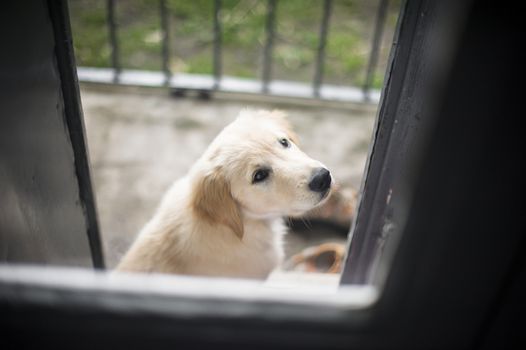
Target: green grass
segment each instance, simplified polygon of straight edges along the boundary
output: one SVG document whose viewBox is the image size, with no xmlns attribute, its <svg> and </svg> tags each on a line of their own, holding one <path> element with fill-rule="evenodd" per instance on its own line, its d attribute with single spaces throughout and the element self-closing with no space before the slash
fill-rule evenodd
<svg viewBox="0 0 526 350">
<path fill-rule="evenodd" d="M 332 14 L 326 51 L 325 72 L 324 82 L 348 85 L 358 85 L 363 83 L 369 53 L 377 2 L 365 0 L 335 0 Z M 276 35 L 273 56 L 273 78 L 310 82 L 313 77 L 323 1 L 317 0 L 279 0 L 276 15 Z M 223 51 L 223 74 L 245 77 L 256 78 L 261 76 L 263 50 L 266 38 L 265 28 L 267 1 L 259 0 L 223 0 L 221 16 Z M 170 12 L 172 52 L 170 66 L 173 71 L 204 74 L 211 74 L 213 70 L 212 54 L 213 42 L 213 0 L 168 0 L 167 4 Z M 121 65 L 125 68 L 156 70 L 161 70 L 161 37 L 158 0 L 126 0 L 116 2 L 118 33 Z M 104 0 L 73 0 L 69 2 L 77 63 L 83 66 L 110 67 L 111 51 L 108 42 L 108 33 Z M 378 68 L 374 78 L 374 87 L 381 87 L 391 41 L 396 21 L 400 1 L 393 1 L 390 7 Z"/>
</svg>

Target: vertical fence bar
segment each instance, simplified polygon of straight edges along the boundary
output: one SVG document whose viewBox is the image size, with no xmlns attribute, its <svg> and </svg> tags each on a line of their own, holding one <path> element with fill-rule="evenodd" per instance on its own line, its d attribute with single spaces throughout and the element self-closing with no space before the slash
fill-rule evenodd
<svg viewBox="0 0 526 350">
<path fill-rule="evenodd" d="M 117 28 L 115 18 L 115 0 L 107 0 L 107 21 L 109 33 L 109 41 L 111 49 L 111 62 L 114 73 L 113 80 L 115 84 L 119 82 L 121 70 L 119 58 L 119 52 L 117 36 Z"/>
<path fill-rule="evenodd" d="M 371 52 L 368 63 L 365 80 L 362 88 L 363 92 L 364 100 L 366 101 L 370 100 L 370 90 L 373 83 L 374 76 L 378 62 L 379 51 L 380 49 L 381 40 L 383 36 L 387 14 L 388 4 L 388 0 L 380 0 L 378 7 L 376 18 L 374 31 L 373 36 Z"/>
<path fill-rule="evenodd" d="M 323 9 L 322 19 L 320 28 L 319 41 L 317 53 L 317 57 L 315 69 L 315 73 L 313 83 L 313 94 L 316 98 L 320 96 L 320 89 L 323 79 L 323 72 L 325 56 L 325 52 L 328 30 L 330 19 L 331 12 L 332 8 L 332 0 L 324 0 Z"/>
<path fill-rule="evenodd" d="M 273 45 L 275 33 L 275 24 L 276 10 L 277 0 L 268 0 L 267 14 L 266 23 L 266 36 L 267 36 L 263 54 L 264 56 L 263 64 L 262 85 L 262 93 L 268 93 L 269 89 L 268 87 L 271 79 L 272 73 L 272 57 Z"/>
<path fill-rule="evenodd" d="M 213 89 L 217 90 L 219 87 L 222 75 L 222 45 L 221 24 L 220 20 L 221 4 L 221 0 L 214 0 L 214 24 L 213 28 L 214 32 L 214 40 L 213 57 L 214 79 L 214 84 Z"/>
<path fill-rule="evenodd" d="M 171 73 L 169 64 L 170 60 L 170 28 L 169 15 L 168 10 L 166 4 L 166 0 L 159 0 L 160 12 L 160 17 L 162 36 L 162 69 L 165 78 L 164 85 L 168 87 L 171 77 Z"/>
</svg>

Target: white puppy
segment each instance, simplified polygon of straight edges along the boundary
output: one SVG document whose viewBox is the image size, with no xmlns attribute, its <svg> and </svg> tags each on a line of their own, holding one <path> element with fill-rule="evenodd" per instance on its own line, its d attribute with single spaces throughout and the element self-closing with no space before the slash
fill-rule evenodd
<svg viewBox="0 0 526 350">
<path fill-rule="evenodd" d="M 154 217 L 146 225 L 135 242 L 119 264 L 116 270 L 264 279 L 282 262 L 283 256 L 282 238 L 286 230 L 282 220 L 282 216 L 297 216 L 315 207 L 328 197 L 331 187 L 331 176 L 328 170 L 319 162 L 310 158 L 298 148 L 296 140 L 282 112 L 257 111 L 245 110 L 240 113 L 239 117 L 219 134 L 185 177 L 175 182 L 166 194 Z"/>
</svg>

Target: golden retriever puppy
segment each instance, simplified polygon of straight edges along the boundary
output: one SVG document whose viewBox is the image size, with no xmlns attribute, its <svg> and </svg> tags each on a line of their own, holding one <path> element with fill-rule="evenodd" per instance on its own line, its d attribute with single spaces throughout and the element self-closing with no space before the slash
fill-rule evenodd
<svg viewBox="0 0 526 350">
<path fill-rule="evenodd" d="M 117 271 L 131 271 L 264 279 L 281 263 L 284 256 L 282 242 L 286 229 L 282 221 L 282 216 L 298 216 L 322 203 L 330 194 L 332 178 L 330 172 L 318 161 L 310 158 L 298 148 L 297 142 L 282 112 L 243 110 L 235 121 L 222 130 L 185 177 L 175 182 L 165 195 L 154 217 L 147 223 L 130 249 L 117 267 Z"/>
</svg>

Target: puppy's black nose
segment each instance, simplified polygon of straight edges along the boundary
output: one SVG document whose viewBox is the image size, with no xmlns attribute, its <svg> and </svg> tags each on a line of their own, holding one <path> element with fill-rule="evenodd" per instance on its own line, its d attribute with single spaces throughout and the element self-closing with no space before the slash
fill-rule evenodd
<svg viewBox="0 0 526 350">
<path fill-rule="evenodd" d="M 310 190 L 317 192 L 323 192 L 327 191 L 330 187 L 331 183 L 331 178 L 330 173 L 327 169 L 323 168 L 316 168 L 313 172 L 311 179 L 308 185 Z"/>
</svg>

